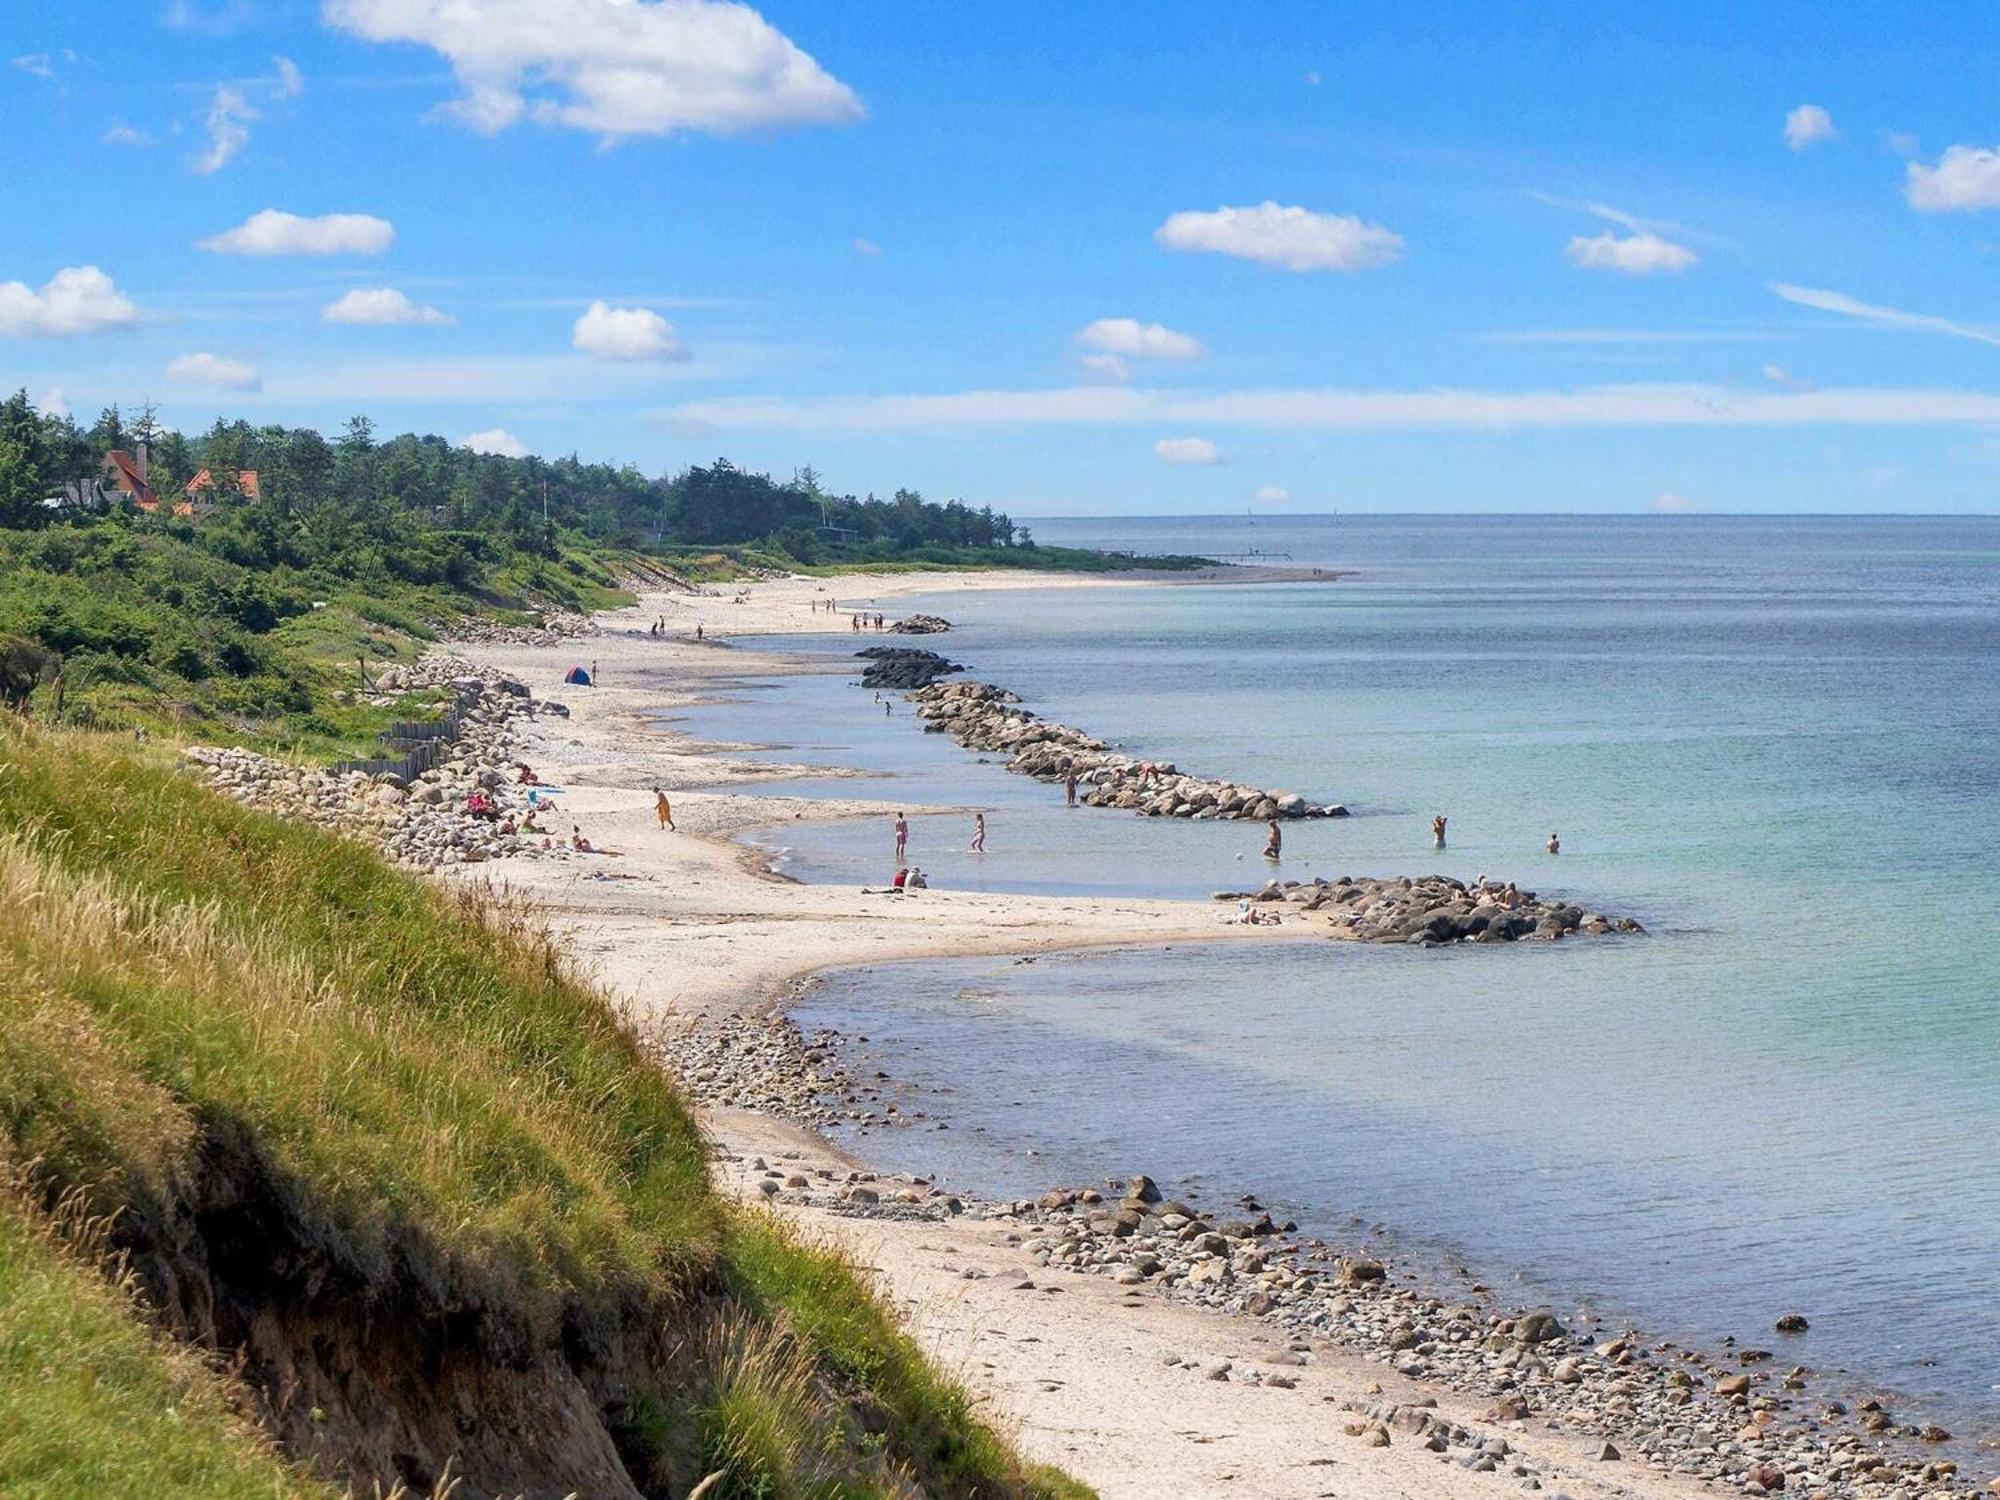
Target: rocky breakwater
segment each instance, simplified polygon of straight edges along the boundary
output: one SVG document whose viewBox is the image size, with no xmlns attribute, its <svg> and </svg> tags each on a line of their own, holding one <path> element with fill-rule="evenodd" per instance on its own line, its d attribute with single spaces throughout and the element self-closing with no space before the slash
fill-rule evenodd
<svg viewBox="0 0 2000 1500">
<path fill-rule="evenodd" d="M 943 680 L 941 672 L 909 693 L 927 732 L 946 733 L 966 749 L 1007 754 L 1009 770 L 1044 782 L 1063 783 L 1074 774 L 1083 805 L 1128 810 L 1144 816 L 1253 821 L 1347 816 L 1344 806 L 1317 804 L 1296 793 L 1266 790 L 1184 772 L 1171 762 L 1139 760 L 1071 726 L 1044 720 L 1021 706 L 1017 694 L 975 680 Z"/>
<path fill-rule="evenodd" d="M 1463 942 L 1555 941 L 1574 935 L 1641 934 L 1644 927 L 1631 917 L 1605 915 L 1562 901 L 1493 885 L 1471 886 L 1447 876 L 1377 879 L 1342 877 L 1336 880 L 1270 881 L 1252 891 L 1215 891 L 1215 901 L 1285 905 L 1307 913 L 1325 912 L 1331 938 L 1349 941 L 1430 946 Z"/>
<path fill-rule="evenodd" d="M 466 616 L 445 633 L 447 639 L 471 643 L 545 646 L 558 644 L 567 639 L 599 635 L 602 627 L 588 614 L 555 611 L 542 614 L 537 625 L 513 625 L 474 616 Z"/>
<path fill-rule="evenodd" d="M 466 674 L 462 662 L 411 669 L 412 686 L 437 686 L 440 675 L 458 693 L 460 734 L 440 762 L 410 782 L 393 773 L 368 774 L 294 765 L 241 748 L 191 746 L 182 755 L 215 789 L 244 804 L 376 844 L 392 860 L 415 869 L 429 870 L 509 856 L 572 858 L 567 841 L 555 833 L 557 814 L 547 810 L 540 815 L 549 832 L 523 828 L 533 787 L 518 784 L 514 768 L 515 723 L 537 710 L 524 687 L 501 677 Z M 470 800 L 479 791 L 491 805 L 491 816 L 475 815 Z"/>
<path fill-rule="evenodd" d="M 939 654 L 919 648 L 876 646 L 857 652 L 855 656 L 869 660 L 861 675 L 861 686 L 877 689 L 908 691 L 928 687 L 942 678 L 965 670 L 962 665 L 951 662 Z"/>
<path fill-rule="evenodd" d="M 893 622 L 888 628 L 892 634 L 923 635 L 947 632 L 951 628 L 950 623 L 941 617 L 919 613 Z"/>
</svg>

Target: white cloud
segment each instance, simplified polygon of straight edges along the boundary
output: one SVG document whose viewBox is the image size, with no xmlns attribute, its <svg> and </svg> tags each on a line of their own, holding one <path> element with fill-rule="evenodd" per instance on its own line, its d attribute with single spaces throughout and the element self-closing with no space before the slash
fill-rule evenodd
<svg viewBox="0 0 2000 1500">
<path fill-rule="evenodd" d="M 55 76 L 52 57 L 45 53 L 18 55 L 11 60 L 16 68 L 46 80 L 53 80 Z"/>
<path fill-rule="evenodd" d="M 1699 256 L 1693 251 L 1647 231 L 1622 237 L 1607 231 L 1594 237 L 1573 236 L 1565 249 L 1566 258 L 1578 268 L 1615 271 L 1630 275 L 1645 275 L 1661 272 L 1677 273 L 1697 263 Z"/>
<path fill-rule="evenodd" d="M 1307 70 L 1304 75 L 1304 80 L 1309 86 L 1318 87 L 1323 83 L 1323 74 L 1318 70 Z"/>
<path fill-rule="evenodd" d="M 175 358 L 166 368 L 166 375 L 171 379 L 202 384 L 233 391 L 256 391 L 262 383 L 254 367 L 243 361 L 218 356 L 208 352 L 199 352 Z"/>
<path fill-rule="evenodd" d="M 1280 505 L 1289 503 L 1292 498 L 1290 491 L 1280 486 L 1264 485 L 1256 488 L 1252 493 L 1253 502 L 1265 504 Z"/>
<path fill-rule="evenodd" d="M 272 91 L 278 99 L 295 98 L 302 94 L 305 86 L 301 70 L 289 57 L 274 54 L 272 61 L 277 77 Z"/>
<path fill-rule="evenodd" d="M 856 237 L 851 243 L 856 253 L 869 257 L 875 257 L 881 254 L 881 247 L 871 240 L 861 237 Z"/>
<path fill-rule="evenodd" d="M 1656 513 L 1669 514 L 1694 514 L 1706 512 L 1709 508 L 1707 504 L 1700 500 L 1669 491 L 1658 494 L 1649 504 L 1649 508 Z"/>
<path fill-rule="evenodd" d="M 1814 387 L 1811 381 L 1793 374 L 1775 363 L 1768 363 L 1762 366 L 1761 372 L 1766 379 L 1786 389 L 1795 390 L 1810 390 Z"/>
<path fill-rule="evenodd" d="M 395 237 L 391 222 L 366 214 L 329 214 L 308 218 L 272 209 L 258 211 L 238 227 L 197 241 L 197 248 L 213 252 L 259 256 L 326 256 L 344 254 L 376 255 L 388 250 Z"/>
<path fill-rule="evenodd" d="M 1935 333 L 2000 346 L 2000 334 L 1986 328 L 1960 323 L 1941 317 L 1870 304 L 1838 292 L 1778 283 L 1771 290 L 1783 300 L 1799 305 L 1854 318 L 1884 326 L 1914 331 Z"/>
<path fill-rule="evenodd" d="M 215 0 L 211 3 L 204 3 L 200 0 L 171 0 L 162 17 L 163 23 L 173 29 L 185 30 L 214 36 L 227 35 L 253 18 L 254 12 L 250 0 Z"/>
<path fill-rule="evenodd" d="M 120 118 L 114 117 L 99 139 L 103 144 L 142 147 L 156 144 L 152 137 L 136 129 Z"/>
<path fill-rule="evenodd" d="M 1181 465 L 1215 465 L 1223 461 L 1216 445 L 1208 439 L 1190 436 L 1160 439 L 1154 446 L 1155 455 L 1167 463 Z"/>
<path fill-rule="evenodd" d="M 1199 341 L 1190 335 L 1169 329 L 1158 323 L 1142 324 L 1131 318 L 1101 318 L 1086 325 L 1075 334 L 1075 342 L 1084 347 L 1115 356 L 1173 362 L 1187 362 L 1202 359 L 1207 351 Z"/>
<path fill-rule="evenodd" d="M 234 158 L 249 140 L 248 123 L 261 117 L 240 90 L 229 84 L 216 88 L 205 117 L 205 126 L 209 135 L 209 145 L 191 164 L 193 172 L 204 175 L 216 172 Z"/>
<path fill-rule="evenodd" d="M 1689 427 L 1902 426 L 2000 423 L 2000 392 L 1915 388 L 1840 388 L 1786 393 L 1699 384 L 1626 384 L 1562 390 L 1496 391 L 1443 388 L 1414 390 L 1280 389 L 1204 392 L 1104 386 L 807 399 L 743 397 L 690 402 L 657 414 L 665 420 L 715 429 L 879 431 L 981 427 L 1174 425 L 1320 431 Z"/>
<path fill-rule="evenodd" d="M 690 353 L 669 322 L 647 308 L 613 308 L 602 300 L 594 301 L 573 326 L 572 347 L 598 358 L 629 361 L 656 360 L 686 360 Z"/>
<path fill-rule="evenodd" d="M 1322 214 L 1268 200 L 1254 207 L 1223 207 L 1213 212 L 1184 211 L 1173 214 L 1154 232 L 1157 243 L 1176 251 L 1224 254 L 1296 272 L 1315 270 L 1354 271 L 1385 266 L 1400 257 L 1404 242 L 1395 232 L 1352 216 Z"/>
<path fill-rule="evenodd" d="M 1816 142 L 1832 138 L 1837 134 L 1830 114 L 1825 108 L 1812 104 L 1801 104 L 1788 112 L 1785 118 L 1783 134 L 1787 145 L 1795 152 L 1802 151 Z"/>
<path fill-rule="evenodd" d="M 523 441 L 501 426 L 469 434 L 460 440 L 460 445 L 477 453 L 519 458 L 528 456 L 531 451 Z"/>
<path fill-rule="evenodd" d="M 451 62 L 462 91 L 448 112 L 480 131 L 494 133 L 523 119 L 595 132 L 608 140 L 689 130 L 729 133 L 769 126 L 850 123 L 866 113 L 854 93 L 747 5 L 711 0 L 323 0 L 326 22 L 370 41 L 428 45 Z"/>
<path fill-rule="evenodd" d="M 1133 374 L 1132 366 L 1125 359 L 1115 354 L 1094 353 L 1080 356 L 1079 363 L 1087 376 L 1094 380 L 1112 383 L 1120 383 L 1131 380 Z"/>
<path fill-rule="evenodd" d="M 0 283 L 0 334 L 17 337 L 68 337 L 131 327 L 138 321 L 139 309 L 117 289 L 111 277 L 93 265 L 60 269 L 39 291 L 18 280 Z"/>
<path fill-rule="evenodd" d="M 1907 166 L 1905 192 L 1911 207 L 1923 212 L 1974 211 L 2000 207 L 2000 149 L 1953 145 L 1945 150 L 1935 168 L 1914 161 Z"/>
<path fill-rule="evenodd" d="M 71 416 L 71 408 L 61 387 L 50 386 L 34 402 L 36 409 L 44 415 L 59 418 Z"/>
<path fill-rule="evenodd" d="M 355 288 L 321 309 L 321 320 L 331 323 L 373 326 L 420 325 L 444 326 L 456 323 L 456 318 L 433 307 L 412 303 L 406 295 L 396 288 Z"/>
</svg>

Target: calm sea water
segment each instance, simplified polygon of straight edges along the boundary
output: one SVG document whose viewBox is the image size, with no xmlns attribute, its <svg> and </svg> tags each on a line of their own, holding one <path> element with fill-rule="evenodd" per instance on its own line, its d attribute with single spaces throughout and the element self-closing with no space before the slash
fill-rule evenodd
<svg viewBox="0 0 2000 1500">
<path fill-rule="evenodd" d="M 1778 1314 L 1805 1311 L 1813 1329 L 1785 1351 L 1817 1367 L 1850 1366 L 1976 1423 L 2000 1420 L 2000 873 L 2000 520 L 1370 518 L 1038 523 L 1038 539 L 1150 551 L 1261 551 L 1355 571 L 1338 583 L 1006 593 L 923 601 L 955 621 L 948 652 L 1044 712 L 1166 759 L 1349 804 L 1353 819 L 1288 827 L 1286 873 L 1489 873 L 1643 919 L 1646 940 L 1415 951 L 1292 944 L 890 966 L 831 977 L 800 1018 L 869 1037 L 870 1052 L 952 1118 L 954 1130 L 873 1137 L 870 1155 L 1000 1190 L 1138 1169 L 1222 1194 L 1254 1188 L 1310 1226 L 1385 1220 L 1400 1237 L 1613 1323 L 1771 1344 Z M 1062 810 L 1058 790 L 1012 778 L 826 676 L 778 685 L 698 716 L 696 728 L 755 736 L 776 700 L 819 738 L 795 754 L 883 770 L 881 796 L 989 808 L 989 853 L 966 854 L 967 814 L 919 821 L 914 852 L 938 885 L 1192 895 L 1261 878 L 1260 830 Z M 802 879 L 881 880 L 887 871 L 886 829 L 848 825 L 775 830 L 769 841 Z M 1432 813 L 1450 816 L 1450 849 L 1430 850 Z"/>
</svg>

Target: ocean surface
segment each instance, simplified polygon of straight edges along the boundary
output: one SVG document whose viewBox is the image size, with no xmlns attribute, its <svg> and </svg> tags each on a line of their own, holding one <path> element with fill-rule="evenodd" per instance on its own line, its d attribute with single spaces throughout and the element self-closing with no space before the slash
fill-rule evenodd
<svg viewBox="0 0 2000 1500">
<path fill-rule="evenodd" d="M 1419 951 L 1320 944 L 1199 946 L 1045 958 L 890 965 L 832 975 L 811 991 L 798 1019 L 866 1038 L 865 1054 L 953 1129 L 879 1132 L 861 1146 L 876 1161 L 938 1171 L 966 1190 L 1027 1191 L 1139 1170 L 1219 1202 L 1243 1191 L 1329 1235 L 1385 1227 L 1400 1251 L 1464 1267 L 1575 1317 L 1701 1340 L 1733 1335 L 1821 1369 L 1847 1368 L 1977 1431 L 2000 1424 L 2000 519 L 1264 517 L 1036 523 L 1037 539 L 1145 552 L 1260 552 L 1278 562 L 1352 570 L 1336 582 L 1037 591 L 903 601 L 954 621 L 932 644 L 1043 713 L 1179 765 L 1348 804 L 1352 819 L 1288 825 L 1283 874 L 1484 873 L 1643 920 L 1646 938 Z M 757 685 L 686 720 L 701 733 L 766 740 L 773 719 L 814 729 L 774 755 L 882 774 L 841 790 L 988 811 L 988 852 L 969 854 L 970 811 L 916 820 L 912 855 L 936 884 L 1052 892 L 1199 896 L 1264 878 L 1257 825 L 1172 823 L 1060 806 L 1061 791 L 1006 774 L 830 674 Z M 890 871 L 886 822 L 775 827 L 757 838 L 800 879 L 881 883 Z M 1771 1332 L 1787 1311 L 1811 1318 L 1803 1337 Z M 845 653 L 851 642 L 802 639 L 773 645 Z M 1449 815 L 1449 849 L 1430 848 L 1429 820 Z"/>
</svg>

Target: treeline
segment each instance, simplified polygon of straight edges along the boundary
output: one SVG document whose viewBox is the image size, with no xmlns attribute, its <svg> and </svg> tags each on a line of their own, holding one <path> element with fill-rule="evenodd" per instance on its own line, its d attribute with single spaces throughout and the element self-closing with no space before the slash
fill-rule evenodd
<svg viewBox="0 0 2000 1500">
<path fill-rule="evenodd" d="M 557 527 L 609 545 L 659 548 L 763 545 L 800 563 L 894 557 L 927 548 L 1004 549 L 1033 544 L 1006 514 L 954 500 L 939 505 L 906 488 L 885 499 L 828 493 L 810 468 L 782 482 L 721 460 L 669 476 L 649 477 L 631 466 L 477 453 L 436 436 L 377 438 L 372 421 L 356 416 L 330 441 L 315 429 L 223 421 L 194 438 L 164 426 L 147 410 L 130 420 L 114 405 L 86 429 L 65 414 L 38 412 L 22 391 L 0 404 L 0 525 L 25 530 L 56 518 L 41 502 L 67 485 L 95 476 L 108 450 L 148 448 L 151 484 L 164 497 L 174 498 L 199 471 L 208 469 L 221 495 L 233 494 L 237 473 L 256 471 L 262 499 L 243 507 L 258 512 L 253 531 L 296 535 L 297 545 L 323 557 L 352 543 L 354 529 L 377 540 L 469 531 L 551 555 Z"/>
</svg>

